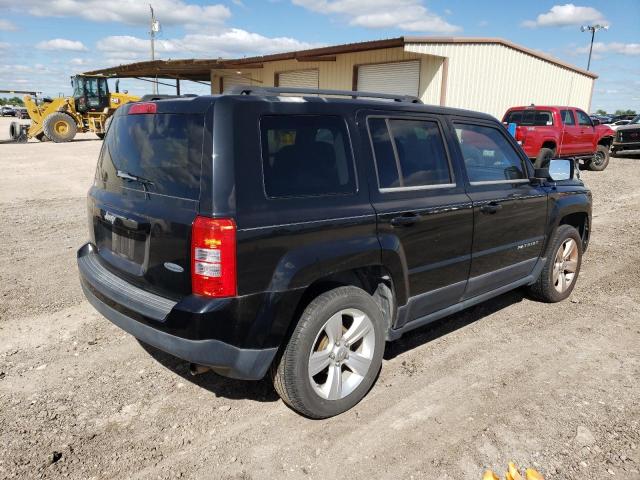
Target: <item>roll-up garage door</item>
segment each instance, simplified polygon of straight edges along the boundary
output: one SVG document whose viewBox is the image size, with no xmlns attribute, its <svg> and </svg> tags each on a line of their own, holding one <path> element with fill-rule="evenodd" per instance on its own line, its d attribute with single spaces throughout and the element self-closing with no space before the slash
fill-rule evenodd
<svg viewBox="0 0 640 480">
<path fill-rule="evenodd" d="M 232 87 L 238 85 L 247 86 L 252 84 L 250 78 L 245 77 L 237 75 L 226 76 L 222 77 L 222 91 L 224 92 L 228 90 Z"/>
<path fill-rule="evenodd" d="M 398 94 L 419 96 L 420 60 L 412 61 L 358 66 L 357 73 L 357 90 L 361 91 L 400 95 Z"/>
<path fill-rule="evenodd" d="M 302 70 L 277 73 L 278 85 L 280 87 L 311 88 L 316 90 L 319 86 L 319 74 L 317 69 L 312 69 L 308 70 Z"/>
</svg>

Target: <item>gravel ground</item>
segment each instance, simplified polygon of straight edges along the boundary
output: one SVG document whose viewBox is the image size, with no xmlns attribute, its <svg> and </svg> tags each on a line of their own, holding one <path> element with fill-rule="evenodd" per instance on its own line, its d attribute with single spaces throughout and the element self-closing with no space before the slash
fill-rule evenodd
<svg viewBox="0 0 640 480">
<path fill-rule="evenodd" d="M 37 143 L 0 146 L 0 398 L 0 478 L 221 478 L 225 479 L 326 478 L 480 479 L 484 467 L 503 472 L 508 461 L 537 468 L 548 479 L 640 479 L 640 190 L 638 183 L 639 159 L 613 158 L 606 172 L 583 172 L 583 178 L 594 192 L 593 234 L 576 289 L 569 301 L 552 305 L 538 303 L 515 291 L 414 332 L 388 346 L 379 381 L 362 403 L 343 415 L 324 421 L 306 420 L 284 406 L 268 382 L 239 382 L 210 373 L 190 378 L 186 363 L 140 344 L 96 313 L 82 297 L 77 278 L 75 251 L 87 238 L 85 199 L 101 142 L 87 134 L 70 144 Z M 9 119 L 0 119 L 0 138 L 5 137 Z"/>
</svg>

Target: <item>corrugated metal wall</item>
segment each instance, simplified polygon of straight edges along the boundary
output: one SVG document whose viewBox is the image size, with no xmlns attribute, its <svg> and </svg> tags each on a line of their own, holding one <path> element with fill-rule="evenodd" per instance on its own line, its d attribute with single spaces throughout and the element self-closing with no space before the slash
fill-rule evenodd
<svg viewBox="0 0 640 480">
<path fill-rule="evenodd" d="M 410 52 L 441 56 L 449 58 L 446 98 L 446 106 L 457 107 L 485 112 L 500 118 L 509 107 L 518 105 L 541 104 L 563 104 L 589 110 L 594 79 L 579 73 L 502 45 L 494 44 L 433 44 L 417 43 L 405 45 L 405 49 Z"/>
<path fill-rule="evenodd" d="M 275 74 L 289 71 L 315 69 L 319 70 L 319 88 L 349 90 L 353 89 L 354 66 L 361 65 L 403 61 L 417 59 L 421 60 L 419 94 L 424 103 L 440 105 L 444 57 L 448 59 L 448 76 L 445 105 L 455 107 L 485 112 L 500 118 L 509 107 L 518 105 L 541 104 L 563 104 L 589 110 L 594 79 L 587 76 L 514 49 L 498 44 L 460 44 L 450 43 L 438 44 L 416 43 L 397 48 L 375 50 L 337 55 L 335 61 L 311 62 L 300 62 L 293 60 L 266 62 L 263 69 L 241 69 L 241 75 L 250 75 L 256 85 L 274 86 Z M 212 74 L 212 93 L 219 93 L 220 75 L 237 75 L 236 71 L 214 70 Z"/>
<path fill-rule="evenodd" d="M 353 86 L 354 65 L 393 62 L 416 59 L 421 59 L 420 80 L 420 92 L 422 100 L 426 103 L 439 104 L 442 75 L 442 58 L 408 52 L 400 47 L 398 48 L 376 50 L 336 55 L 336 61 L 308 62 L 299 62 L 295 60 L 278 61 L 265 63 L 263 69 L 241 69 L 242 75 L 251 74 L 252 78 L 259 81 L 265 86 L 274 86 L 275 74 L 288 71 L 315 69 L 319 69 L 319 88 L 328 89 L 351 90 Z M 212 70 L 212 93 L 219 93 L 219 76 L 224 75 L 223 71 Z"/>
</svg>

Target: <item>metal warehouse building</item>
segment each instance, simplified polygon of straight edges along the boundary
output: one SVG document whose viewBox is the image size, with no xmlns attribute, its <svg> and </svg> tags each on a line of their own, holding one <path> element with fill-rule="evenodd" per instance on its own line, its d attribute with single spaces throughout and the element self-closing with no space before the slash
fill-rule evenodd
<svg viewBox="0 0 640 480">
<path fill-rule="evenodd" d="M 210 80 L 212 93 L 220 93 L 234 85 L 249 85 L 354 90 L 413 95 L 421 98 L 424 103 L 463 108 L 485 112 L 500 118 L 508 107 L 516 105 L 541 104 L 555 104 L 572 105 L 589 112 L 595 75 L 546 55 L 501 39 L 490 38 L 438 37 L 401 37 L 389 39 L 333 46 L 248 58 L 220 60 L 179 60 L 144 62 L 116 67 L 87 73 L 113 74 L 123 77 L 151 77 L 179 79 L 203 81 Z"/>
</svg>

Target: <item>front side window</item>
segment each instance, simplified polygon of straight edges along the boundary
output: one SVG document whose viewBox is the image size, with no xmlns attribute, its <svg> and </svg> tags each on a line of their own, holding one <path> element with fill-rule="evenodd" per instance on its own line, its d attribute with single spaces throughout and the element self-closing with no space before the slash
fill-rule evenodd
<svg viewBox="0 0 640 480">
<path fill-rule="evenodd" d="M 456 133 L 459 142 L 470 183 L 487 182 L 501 182 L 522 180 L 528 178 L 526 170 L 520 157 L 514 148 L 508 141 L 502 132 L 496 128 L 481 125 L 461 124 L 456 124 Z"/>
<path fill-rule="evenodd" d="M 261 119 L 261 131 L 263 166 L 265 190 L 268 197 L 299 197 L 344 194 L 356 192 L 355 175 L 346 125 L 340 116 L 291 115 L 289 116 L 266 116 Z"/>
<path fill-rule="evenodd" d="M 374 151 L 380 189 L 399 188 L 425 187 L 451 184 L 452 180 L 447 157 L 440 129 L 435 121 L 374 118 L 370 118 L 368 124 Z"/>
<path fill-rule="evenodd" d="M 590 118 L 586 113 L 579 110 L 576 110 L 579 125 L 584 126 L 592 126 L 592 123 Z"/>
<path fill-rule="evenodd" d="M 564 125 L 575 125 L 575 122 L 573 112 L 570 110 L 561 110 L 560 112 Z"/>
</svg>

